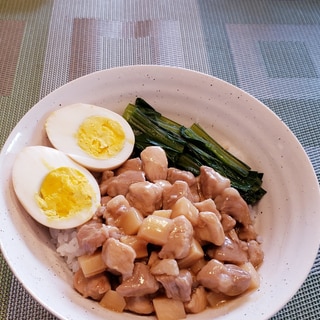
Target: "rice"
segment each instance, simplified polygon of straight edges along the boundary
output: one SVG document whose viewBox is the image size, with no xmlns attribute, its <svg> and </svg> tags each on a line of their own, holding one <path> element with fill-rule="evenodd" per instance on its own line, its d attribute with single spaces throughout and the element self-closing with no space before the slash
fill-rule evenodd
<svg viewBox="0 0 320 320">
<path fill-rule="evenodd" d="M 71 229 L 60 230 L 56 229 L 48 228 L 51 236 L 52 242 L 54 244 L 59 255 L 64 258 L 68 266 L 71 271 L 75 272 L 79 269 L 79 265 L 76 257 L 83 255 L 85 253 L 79 248 L 79 244 L 76 236 L 77 233 L 75 228 Z"/>
</svg>

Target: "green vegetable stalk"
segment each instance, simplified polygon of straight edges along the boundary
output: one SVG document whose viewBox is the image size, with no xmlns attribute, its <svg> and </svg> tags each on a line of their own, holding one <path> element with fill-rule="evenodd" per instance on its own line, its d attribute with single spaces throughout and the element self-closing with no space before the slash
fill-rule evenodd
<svg viewBox="0 0 320 320">
<path fill-rule="evenodd" d="M 153 145 L 162 147 L 166 152 L 170 165 L 181 169 L 190 171 L 197 176 L 200 172 L 200 166 L 203 165 L 209 166 L 222 175 L 230 179 L 232 186 L 237 189 L 248 204 L 254 204 L 261 199 L 266 192 L 262 187 L 262 182 L 263 174 L 252 170 L 249 166 L 226 150 L 217 142 L 197 123 L 188 128 L 172 120 L 167 118 L 157 111 L 154 108 L 141 98 L 137 98 L 134 104 L 128 104 L 123 114 L 123 116 L 128 122 L 134 130 L 136 138 L 135 145 L 135 154 L 139 155 L 142 150 L 148 146 Z"/>
</svg>

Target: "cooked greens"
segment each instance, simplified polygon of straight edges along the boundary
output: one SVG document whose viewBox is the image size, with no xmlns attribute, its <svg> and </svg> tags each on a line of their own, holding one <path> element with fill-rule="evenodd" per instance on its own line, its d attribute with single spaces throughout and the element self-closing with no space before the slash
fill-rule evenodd
<svg viewBox="0 0 320 320">
<path fill-rule="evenodd" d="M 266 192 L 262 187 L 262 182 L 263 174 L 253 170 L 246 164 L 227 151 L 206 132 L 198 123 L 194 123 L 188 128 L 164 116 L 157 111 L 142 98 L 137 98 L 134 104 L 128 104 L 123 114 L 123 116 L 128 122 L 134 130 L 136 139 L 135 144 L 135 152 L 138 156 L 142 150 L 148 146 L 153 145 L 162 147 L 166 152 L 170 165 L 181 169 L 190 171 L 198 176 L 200 166 L 205 165 L 211 167 L 222 175 L 230 179 L 232 186 L 237 189 L 248 204 L 254 204 L 261 199 Z"/>
</svg>

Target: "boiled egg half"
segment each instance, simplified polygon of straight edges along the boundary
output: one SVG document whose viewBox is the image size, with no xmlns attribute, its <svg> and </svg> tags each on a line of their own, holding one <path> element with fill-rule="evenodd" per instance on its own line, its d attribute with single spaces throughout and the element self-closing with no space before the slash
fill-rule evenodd
<svg viewBox="0 0 320 320">
<path fill-rule="evenodd" d="M 108 169 L 112 170 L 124 163 L 132 153 L 135 141 L 135 137 L 132 129 L 125 119 L 120 115 L 108 109 L 90 104 L 81 103 L 77 103 L 60 108 L 50 114 L 45 123 L 45 127 L 49 140 L 55 148 L 67 154 L 74 160 L 88 169 L 92 171 L 102 171 Z"/>
<path fill-rule="evenodd" d="M 18 199 L 29 214 L 40 223 L 50 228 L 63 229 L 74 228 L 90 220 L 100 205 L 100 192 L 98 183 L 91 173 L 86 169 L 75 162 L 62 152 L 50 147 L 42 146 L 30 146 L 25 148 L 18 154 L 13 166 L 12 175 L 13 187 Z"/>
</svg>

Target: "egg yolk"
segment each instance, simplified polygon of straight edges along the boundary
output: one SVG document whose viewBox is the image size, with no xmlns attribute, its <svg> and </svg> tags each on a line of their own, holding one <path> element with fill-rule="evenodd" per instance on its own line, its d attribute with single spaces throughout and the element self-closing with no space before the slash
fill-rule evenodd
<svg viewBox="0 0 320 320">
<path fill-rule="evenodd" d="M 68 218 L 76 214 L 81 211 L 91 209 L 92 201 L 95 195 L 91 186 L 85 175 L 76 169 L 68 167 L 60 167 L 53 170 L 48 173 L 42 182 L 39 194 L 36 194 L 36 200 L 39 206 L 48 217 L 53 218 Z"/>
<path fill-rule="evenodd" d="M 122 149 L 125 143 L 125 135 L 124 131 L 122 127 L 118 122 L 111 119 L 97 116 L 93 116 L 85 119 L 82 123 L 78 129 L 76 136 L 78 144 L 83 151 L 92 156 L 96 158 L 105 159 L 113 157 L 119 153 Z"/>
</svg>

